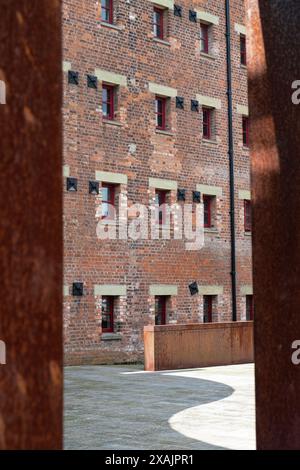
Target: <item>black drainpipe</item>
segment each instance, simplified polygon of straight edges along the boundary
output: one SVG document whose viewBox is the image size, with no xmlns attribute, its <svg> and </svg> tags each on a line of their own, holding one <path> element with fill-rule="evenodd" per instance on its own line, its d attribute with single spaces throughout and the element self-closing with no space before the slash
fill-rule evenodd
<svg viewBox="0 0 300 470">
<path fill-rule="evenodd" d="M 232 85 L 231 62 L 231 36 L 230 13 L 230 0 L 225 0 L 226 10 L 226 45 L 227 67 L 227 85 L 228 107 L 228 146 L 229 166 L 230 188 L 230 220 L 231 242 L 231 269 L 232 291 L 232 321 L 237 321 L 236 282 L 236 253 L 235 230 L 235 198 L 234 175 L 234 157 L 233 134 L 232 104 Z"/>
</svg>

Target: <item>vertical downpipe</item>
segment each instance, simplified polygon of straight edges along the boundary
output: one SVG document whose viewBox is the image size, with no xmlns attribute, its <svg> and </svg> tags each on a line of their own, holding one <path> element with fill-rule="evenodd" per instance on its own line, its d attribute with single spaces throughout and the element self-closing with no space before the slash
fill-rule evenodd
<svg viewBox="0 0 300 470">
<path fill-rule="evenodd" d="M 237 321 L 236 282 L 236 252 L 235 229 L 235 197 L 234 174 L 234 157 L 233 134 L 232 103 L 232 94 L 231 51 L 231 35 L 230 12 L 230 0 L 225 0 L 226 16 L 226 41 L 227 75 L 227 86 L 228 108 L 228 145 L 229 167 L 230 189 L 230 221 L 231 243 L 231 270 L 232 292 L 232 321 Z"/>
</svg>

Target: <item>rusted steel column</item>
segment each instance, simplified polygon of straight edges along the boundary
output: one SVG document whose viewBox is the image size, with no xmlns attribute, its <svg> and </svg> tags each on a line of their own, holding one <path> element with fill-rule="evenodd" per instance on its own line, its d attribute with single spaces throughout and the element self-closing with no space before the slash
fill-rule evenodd
<svg viewBox="0 0 300 470">
<path fill-rule="evenodd" d="M 1 279 L 0 340 L 6 347 L 6 365 L 0 365 L 0 449 L 59 449 L 62 445 L 62 247 L 62 192 L 61 187 L 62 153 L 61 104 L 62 89 L 61 28 L 61 6 L 59 0 L 0 0 L 0 76 L 2 96 L 0 102 L 0 265 Z M 6 88 L 6 100 L 2 95 Z"/>
<path fill-rule="evenodd" d="M 292 343 L 300 337 L 300 144 L 300 105 L 292 103 L 293 82 L 300 79 L 300 0 L 248 0 L 249 54 L 249 96 L 251 123 L 251 142 L 253 218 L 254 291 L 255 299 L 255 346 L 257 425 L 257 444 L 259 449 L 300 449 L 300 366 L 292 363 Z"/>
</svg>

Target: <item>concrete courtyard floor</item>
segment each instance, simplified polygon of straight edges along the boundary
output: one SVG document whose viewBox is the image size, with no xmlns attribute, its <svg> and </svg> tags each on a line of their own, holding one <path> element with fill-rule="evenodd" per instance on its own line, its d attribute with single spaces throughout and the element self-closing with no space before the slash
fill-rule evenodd
<svg viewBox="0 0 300 470">
<path fill-rule="evenodd" d="M 159 372 L 144 372 L 141 366 L 98 366 L 66 367 L 65 373 L 65 449 L 147 450 L 158 449 L 166 450 L 171 449 L 191 450 L 202 449 L 255 449 L 254 365 L 250 364 Z"/>
</svg>

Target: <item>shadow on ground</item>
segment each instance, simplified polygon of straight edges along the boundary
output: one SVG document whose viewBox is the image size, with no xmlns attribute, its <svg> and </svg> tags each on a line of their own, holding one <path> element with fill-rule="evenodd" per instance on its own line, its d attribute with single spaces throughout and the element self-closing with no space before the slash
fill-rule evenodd
<svg viewBox="0 0 300 470">
<path fill-rule="evenodd" d="M 129 450 L 176 449 L 223 449 L 207 443 L 188 438 L 170 428 L 168 421 L 173 415 L 185 409 L 223 399 L 233 393 L 234 389 L 227 385 L 213 381 L 187 377 L 173 376 L 166 372 L 154 373 L 133 373 L 143 369 L 138 366 L 86 366 L 84 367 L 69 367 L 65 369 L 65 416 L 64 421 L 65 431 L 65 449 L 86 449 Z"/>
</svg>

